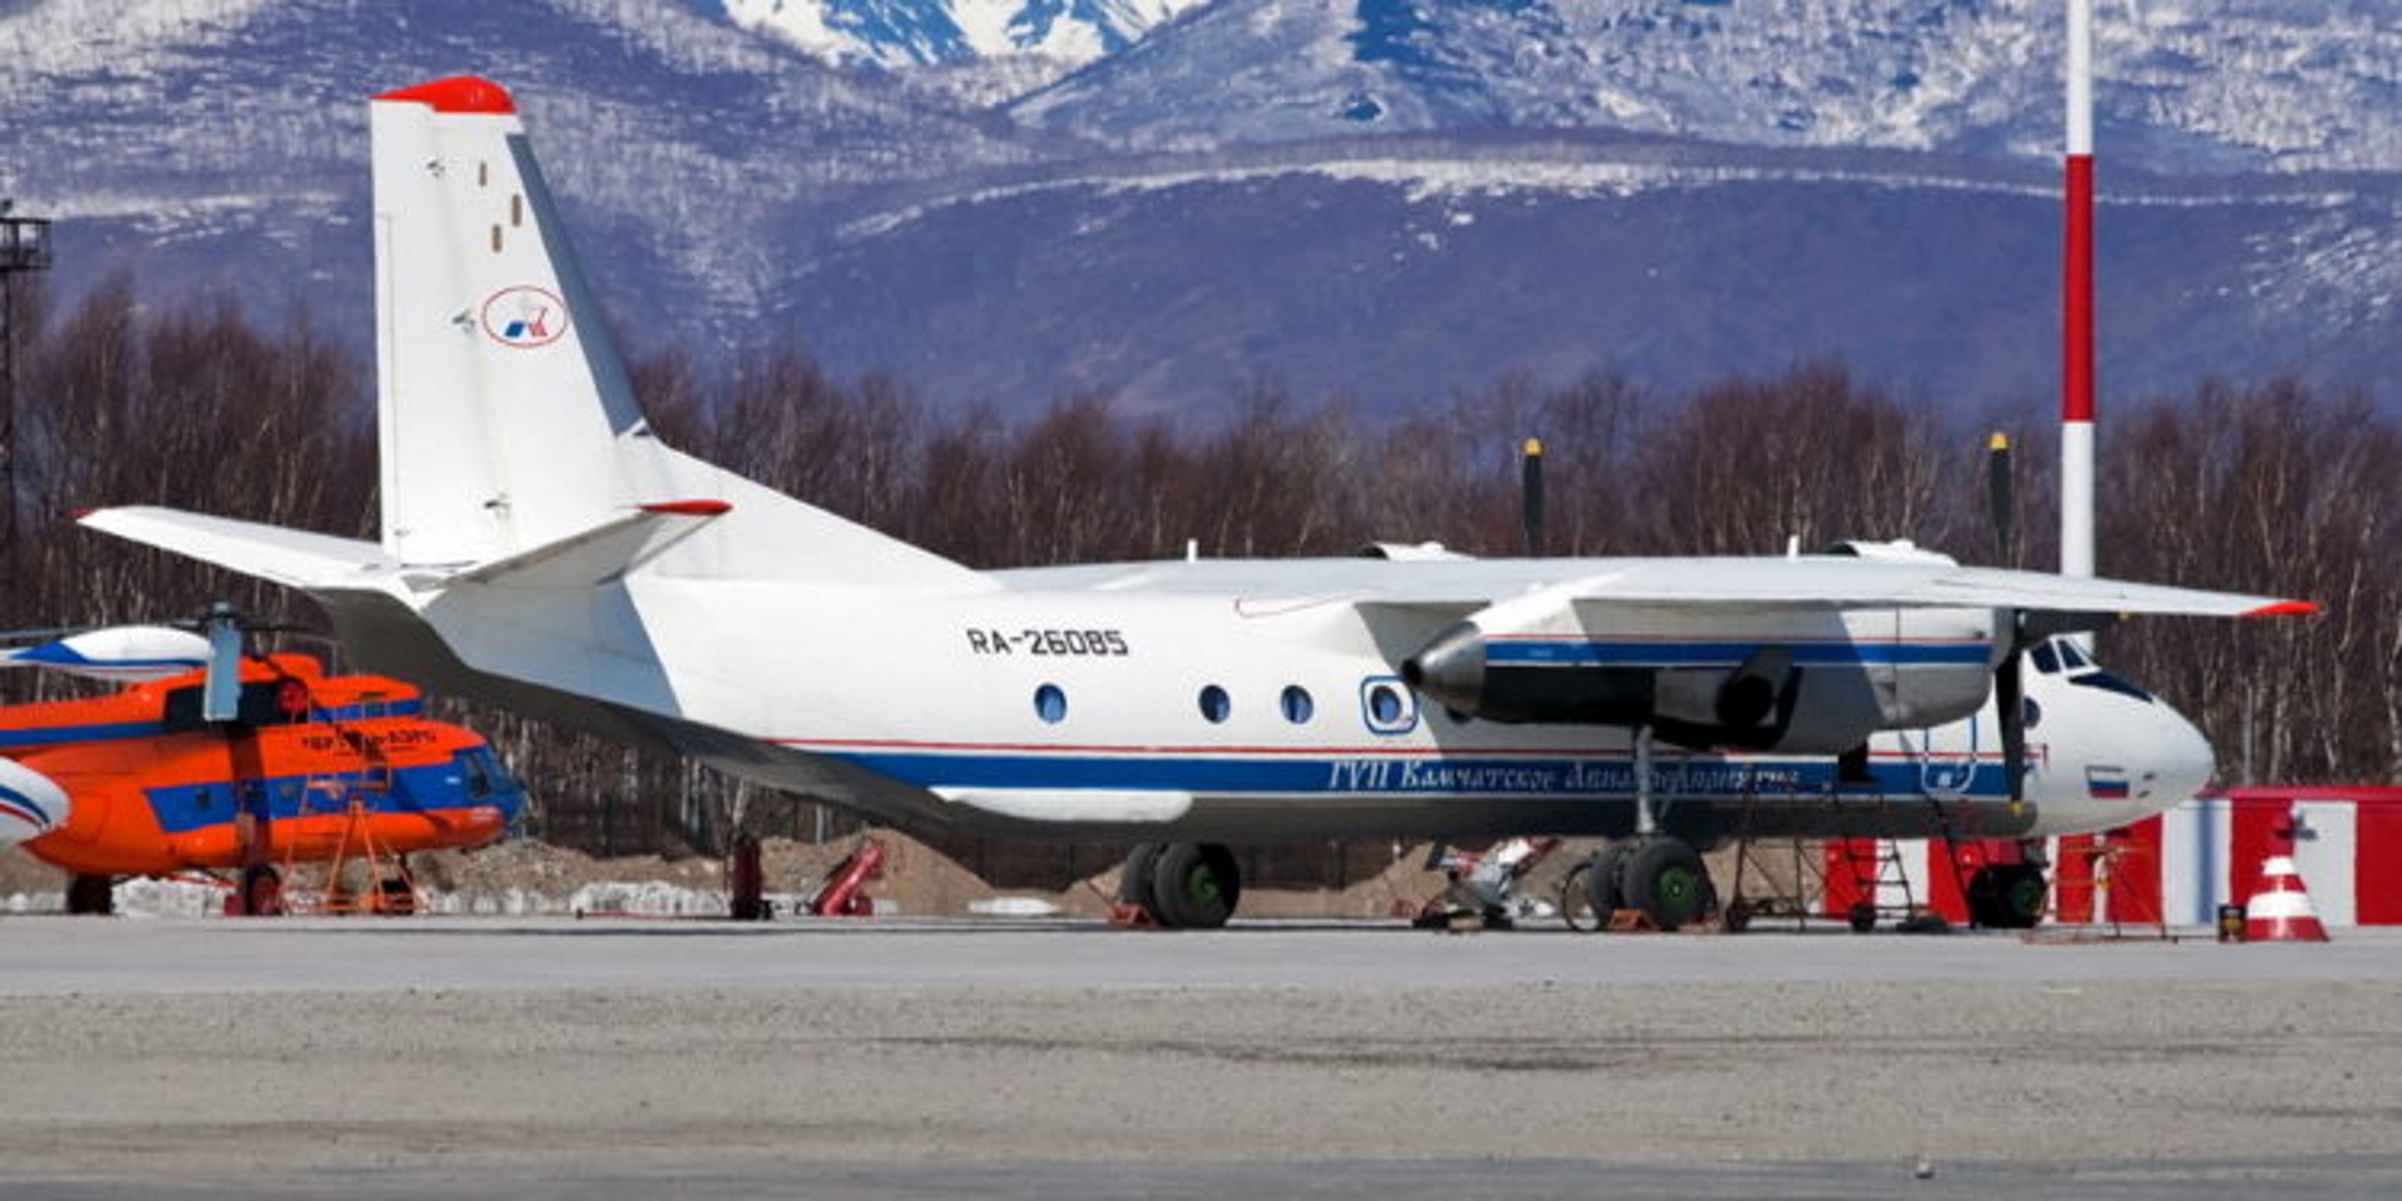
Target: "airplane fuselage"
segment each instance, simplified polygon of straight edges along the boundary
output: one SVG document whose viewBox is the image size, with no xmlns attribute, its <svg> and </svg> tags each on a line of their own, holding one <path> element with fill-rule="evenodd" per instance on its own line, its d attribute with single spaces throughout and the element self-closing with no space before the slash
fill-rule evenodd
<svg viewBox="0 0 2402 1201">
<path fill-rule="evenodd" d="M 1444 613 L 1356 604 L 1378 577 L 1417 566 L 1336 559 L 1319 563 L 1182 562 L 994 573 L 992 587 L 956 593 L 889 592 L 656 575 L 620 581 L 570 615 L 543 590 L 456 587 L 422 614 L 447 649 L 379 627 L 417 623 L 385 598 L 359 599 L 345 641 L 396 655 L 375 666 L 525 705 L 506 680 L 595 697 L 643 735 L 753 780 L 830 799 L 888 822 L 985 834 L 1124 839 L 1291 840 L 1382 834 L 1452 838 L 1528 832 L 1625 836 L 1638 825 L 1638 738 L 1630 726 L 1488 721 L 1432 704 L 1402 680 L 1396 664 L 1450 620 Z M 2180 799 L 2208 777 L 2209 752 L 2188 724 L 2155 701 L 2030 673 L 2030 696 L 2048 717 L 2033 728 L 2025 802 L 2013 803 L 1991 703 L 1961 719 L 1867 737 L 1865 758 L 1654 745 L 1646 778 L 1662 827 L 1703 846 L 1735 834 L 2010 837 L 2109 827 Z M 1722 621 L 1704 642 L 1676 629 L 1562 640 L 1587 654 L 1738 663 L 1758 648 Z M 1855 634 L 1840 645 L 1857 658 L 1911 662 L 1930 644 L 1888 619 L 1886 639 Z M 1325 587 L 1270 596 L 1228 586 L 1246 574 Z M 1981 682 L 1987 647 L 1972 640 L 1934 662 L 1970 659 Z M 600 667 L 563 680 L 549 670 L 560 662 Z M 2099 803 L 2087 768 L 2105 768 Z M 644 647 L 643 659 L 607 648 Z M 2140 748 L 2135 763 L 2111 748 Z"/>
</svg>

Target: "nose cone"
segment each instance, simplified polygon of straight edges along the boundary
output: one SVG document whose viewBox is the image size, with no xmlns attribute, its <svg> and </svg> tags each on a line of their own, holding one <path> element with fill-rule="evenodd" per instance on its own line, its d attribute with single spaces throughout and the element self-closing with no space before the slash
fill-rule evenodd
<svg viewBox="0 0 2402 1201">
<path fill-rule="evenodd" d="M 2155 729 L 2140 763 L 2141 780 L 2137 798 L 2153 812 L 2180 804 L 2200 792 L 2215 775 L 2215 751 L 2200 730 L 2176 710 L 2163 703 L 2153 705 Z"/>
</svg>

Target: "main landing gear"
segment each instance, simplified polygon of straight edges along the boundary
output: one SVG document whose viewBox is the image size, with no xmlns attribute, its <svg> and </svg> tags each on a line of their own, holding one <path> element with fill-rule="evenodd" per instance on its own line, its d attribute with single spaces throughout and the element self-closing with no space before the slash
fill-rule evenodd
<svg viewBox="0 0 2402 1201">
<path fill-rule="evenodd" d="M 1235 909 L 1241 894 L 1240 869 L 1232 852 L 1222 844 L 1154 843 L 1138 845 L 1128 858 L 1122 875 L 1118 899 L 1121 913 L 1139 922 L 1144 916 L 1159 927 L 1209 929 L 1225 926 Z"/>
<path fill-rule="evenodd" d="M 2042 866 L 2028 862 L 1990 864 L 1977 869 L 1969 878 L 1965 891 L 1970 917 L 1975 925 L 1989 929 L 2029 929 L 2039 924 L 2044 913 L 2048 886 Z"/>
<path fill-rule="evenodd" d="M 1718 896 L 1699 853 L 1682 839 L 1657 833 L 1613 842 L 1571 871 L 1563 887 L 1562 908 L 1571 925 L 1584 930 L 1609 925 L 1614 915 L 1622 911 L 1639 912 L 1651 928 L 1672 932 L 1718 911 Z"/>
<path fill-rule="evenodd" d="M 114 913 L 113 900 L 114 878 L 108 875 L 75 873 L 69 877 L 65 895 L 67 913 L 78 915 L 108 915 Z"/>
</svg>

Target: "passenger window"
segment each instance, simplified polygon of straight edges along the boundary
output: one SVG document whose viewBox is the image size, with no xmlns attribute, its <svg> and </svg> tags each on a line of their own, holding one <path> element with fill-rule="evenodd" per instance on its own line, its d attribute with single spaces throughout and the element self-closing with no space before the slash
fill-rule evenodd
<svg viewBox="0 0 2402 1201">
<path fill-rule="evenodd" d="M 1314 714 L 1314 702 L 1308 690 L 1294 684 L 1283 689 L 1280 698 L 1280 707 L 1284 717 L 1291 723 L 1296 725 L 1308 723 Z"/>
<path fill-rule="evenodd" d="M 1224 723 L 1230 715 L 1231 707 L 1230 697 L 1222 687 L 1213 684 L 1203 688 L 1199 695 L 1199 707 L 1204 717 L 1212 723 Z"/>
<path fill-rule="evenodd" d="M 1395 735 L 1409 732 L 1417 726 L 1417 714 L 1413 695 L 1398 679 L 1391 677 L 1372 677 L 1362 682 L 1361 696 L 1363 716 L 1369 729 L 1376 734 Z"/>
<path fill-rule="evenodd" d="M 1063 721 L 1067 707 L 1064 693 L 1057 685 L 1046 683 L 1038 688 L 1034 696 L 1034 707 L 1039 718 L 1046 723 L 1055 724 Z"/>
</svg>

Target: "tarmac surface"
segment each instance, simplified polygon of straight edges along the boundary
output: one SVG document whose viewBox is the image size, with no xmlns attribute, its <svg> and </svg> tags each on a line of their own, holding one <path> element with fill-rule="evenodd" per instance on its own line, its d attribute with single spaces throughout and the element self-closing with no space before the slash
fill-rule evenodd
<svg viewBox="0 0 2402 1201">
<path fill-rule="evenodd" d="M 0 917 L 0 1197 L 229 1197 L 1264 1197 L 2396 1197 L 2402 1184 L 2402 934 L 2343 931 L 2334 943 L 2224 946 L 2198 938 L 2063 945 L 1990 934 L 1583 936 L 1552 928 L 1453 936 L 1382 925 L 1240 925 L 1222 932 L 1132 933 L 1079 922 L 961 921 L 155 920 Z"/>
</svg>

